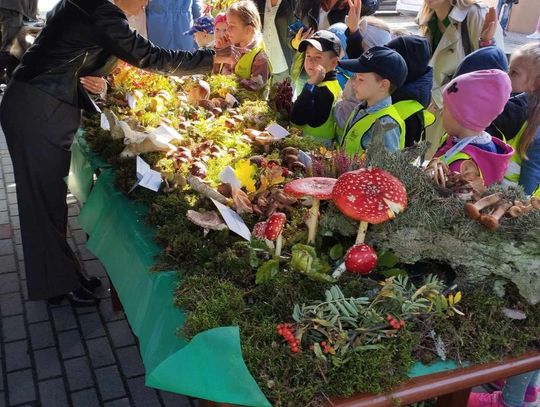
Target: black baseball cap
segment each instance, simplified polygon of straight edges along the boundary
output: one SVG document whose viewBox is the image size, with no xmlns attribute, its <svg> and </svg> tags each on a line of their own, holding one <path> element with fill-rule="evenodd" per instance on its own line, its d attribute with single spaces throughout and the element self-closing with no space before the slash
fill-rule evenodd
<svg viewBox="0 0 540 407">
<path fill-rule="evenodd" d="M 301 52 L 305 52 L 308 45 L 311 45 L 319 51 L 323 52 L 328 51 L 333 51 L 339 57 L 341 53 L 341 43 L 338 37 L 333 33 L 329 31 L 325 30 L 319 30 L 307 39 L 300 42 L 298 49 Z"/>
<path fill-rule="evenodd" d="M 392 84 L 398 88 L 404 84 L 407 77 L 408 71 L 407 64 L 401 55 L 394 50 L 383 46 L 377 46 L 371 48 L 363 53 L 359 58 L 339 61 L 339 66 L 348 71 L 356 73 L 367 73 L 372 72 L 377 74 L 383 78 L 389 80 Z"/>
</svg>

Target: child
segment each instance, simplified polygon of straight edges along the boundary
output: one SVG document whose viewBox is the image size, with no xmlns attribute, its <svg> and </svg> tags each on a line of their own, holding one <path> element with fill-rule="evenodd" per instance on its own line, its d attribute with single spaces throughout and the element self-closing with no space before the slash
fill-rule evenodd
<svg viewBox="0 0 540 407">
<path fill-rule="evenodd" d="M 496 126 L 502 129 L 511 127 L 500 122 L 504 120 L 510 123 L 518 124 L 519 129 L 515 137 L 507 131 L 506 138 L 511 138 L 509 143 L 515 150 L 505 176 L 505 183 L 522 185 L 526 193 L 530 195 L 540 196 L 540 55 L 540 42 L 534 42 L 525 45 L 518 49 L 511 57 L 509 73 L 512 85 L 512 91 L 516 93 L 523 92 L 523 94 L 516 96 L 506 105 L 504 114 L 498 117 L 495 122 Z M 526 121 L 520 120 L 520 116 L 526 114 Z"/>
<path fill-rule="evenodd" d="M 501 391 L 496 391 L 492 393 L 471 393 L 469 399 L 467 407 L 537 407 L 538 382 L 540 375 L 540 370 L 514 376 L 507 379 Z"/>
<path fill-rule="evenodd" d="M 228 37 L 228 29 L 227 18 L 225 13 L 218 13 L 214 19 L 214 47 L 216 50 L 228 47 L 230 46 L 230 40 Z M 233 71 L 231 64 L 220 63 L 215 63 L 212 72 L 214 74 L 231 75 Z"/>
<path fill-rule="evenodd" d="M 443 90 L 443 99 L 442 124 L 448 135 L 444 145 L 435 153 L 435 157 L 439 157 L 442 161 L 447 163 L 453 171 L 460 172 L 464 163 L 472 170 L 470 174 L 481 176 L 486 186 L 501 181 L 508 166 L 508 162 L 513 153 L 513 148 L 498 139 L 491 137 L 485 130 L 488 126 L 503 110 L 510 96 L 511 90 L 510 79 L 506 73 L 500 70 L 493 69 L 473 72 L 462 75 L 452 80 Z"/>
<path fill-rule="evenodd" d="M 386 47 L 377 46 L 363 53 L 360 58 L 338 62 L 343 68 L 356 73 L 352 79 L 356 99 L 364 101 L 354 109 L 344 126 L 339 142 L 340 147 L 350 156 L 356 155 L 361 156 L 373 137 L 373 126 L 378 120 L 383 124 L 393 123 L 394 127 L 386 131 L 384 135 L 384 144 L 389 151 L 395 151 L 404 147 L 405 133 L 405 124 L 398 112 L 392 104 L 391 94 L 404 84 L 408 71 L 405 60 L 395 51 Z"/>
<path fill-rule="evenodd" d="M 233 46 L 236 47 L 240 55 L 234 65 L 234 73 L 241 79 L 240 84 L 247 89 L 253 91 L 263 90 L 267 85 L 271 71 L 268 57 L 265 51 L 264 43 L 261 39 L 261 23 L 258 10 L 254 3 L 250 0 L 243 0 L 234 3 L 227 11 L 228 35 Z"/>
<path fill-rule="evenodd" d="M 211 47 L 214 40 L 214 19 L 207 15 L 203 15 L 195 20 L 190 30 L 184 32 L 184 35 L 192 35 L 199 48 L 207 48 Z"/>
<path fill-rule="evenodd" d="M 312 137 L 329 147 L 332 143 L 335 132 L 335 125 L 332 113 L 333 106 L 341 91 L 341 87 L 336 77 L 336 69 L 342 49 L 339 38 L 334 34 L 325 30 L 320 30 L 307 39 L 300 43 L 298 50 L 305 53 L 304 68 L 309 78 L 302 91 L 294 103 L 291 112 L 291 122 L 303 128 L 304 135 Z"/>
</svg>

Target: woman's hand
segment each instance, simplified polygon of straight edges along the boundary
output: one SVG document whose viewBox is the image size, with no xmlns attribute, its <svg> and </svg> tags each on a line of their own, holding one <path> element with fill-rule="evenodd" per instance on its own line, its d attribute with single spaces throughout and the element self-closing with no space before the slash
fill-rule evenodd
<svg viewBox="0 0 540 407">
<path fill-rule="evenodd" d="M 81 76 L 80 81 L 86 90 L 93 94 L 100 94 L 104 93 L 107 89 L 107 81 L 101 77 L 87 76 L 82 78 Z"/>
<path fill-rule="evenodd" d="M 492 41 L 495 35 L 496 30 L 498 22 L 497 17 L 496 11 L 494 7 L 490 7 L 485 17 L 483 26 L 481 31 L 480 42 L 488 42 Z"/>
<path fill-rule="evenodd" d="M 348 0 L 349 8 L 349 12 L 346 21 L 349 32 L 351 34 L 355 33 L 359 28 L 359 23 L 361 16 L 361 11 L 362 5 L 361 0 Z"/>
</svg>

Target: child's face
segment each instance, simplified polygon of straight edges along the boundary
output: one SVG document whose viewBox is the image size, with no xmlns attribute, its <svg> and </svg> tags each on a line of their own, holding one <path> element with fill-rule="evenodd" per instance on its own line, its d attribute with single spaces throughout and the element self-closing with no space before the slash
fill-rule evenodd
<svg viewBox="0 0 540 407">
<path fill-rule="evenodd" d="M 323 52 L 318 50 L 311 45 L 308 45 L 305 54 L 304 67 L 309 77 L 313 76 L 316 71 L 317 66 L 322 66 L 327 73 L 332 71 L 336 69 L 337 65 L 339 59 L 334 52 L 330 51 Z"/>
<path fill-rule="evenodd" d="M 211 44 L 213 40 L 213 35 L 205 32 L 203 31 L 198 31 L 194 33 L 194 38 L 196 42 L 199 47 L 205 47 Z"/>
<path fill-rule="evenodd" d="M 442 121 L 444 129 L 449 135 L 458 137 L 462 135 L 463 131 L 463 127 L 458 123 L 448 109 L 443 107 L 442 114 Z"/>
<path fill-rule="evenodd" d="M 382 80 L 378 78 L 376 74 L 372 72 L 366 73 L 355 73 L 352 79 L 353 87 L 356 98 L 359 100 L 371 101 L 377 99 L 388 96 L 389 81 L 385 79 Z"/>
<path fill-rule="evenodd" d="M 245 25 L 242 21 L 237 15 L 228 12 L 227 16 L 228 28 L 228 32 L 230 40 L 233 44 L 240 44 L 245 42 L 250 41 L 254 34 L 254 30 L 252 26 Z"/>
<path fill-rule="evenodd" d="M 528 68 L 527 61 L 522 58 L 511 59 L 509 70 L 509 76 L 511 80 L 512 92 L 516 93 L 527 92 L 531 92 L 535 91 L 535 87 L 532 78 L 531 72 Z"/>
<path fill-rule="evenodd" d="M 223 22 L 216 24 L 214 29 L 214 33 L 216 41 L 223 39 L 227 34 L 228 27 L 227 23 Z"/>
</svg>

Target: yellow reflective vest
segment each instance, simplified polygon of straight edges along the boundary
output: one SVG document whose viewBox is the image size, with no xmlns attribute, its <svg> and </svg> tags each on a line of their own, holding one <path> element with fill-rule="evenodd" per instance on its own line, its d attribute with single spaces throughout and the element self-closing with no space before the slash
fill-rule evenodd
<svg viewBox="0 0 540 407">
<path fill-rule="evenodd" d="M 335 134 L 335 121 L 333 113 L 333 110 L 331 110 L 329 116 L 325 122 L 325 123 L 318 127 L 314 127 L 307 125 L 302 126 L 303 131 L 304 135 L 312 137 L 317 140 L 329 144 L 333 141 Z M 318 84 L 317 87 L 324 87 L 328 88 L 334 97 L 334 103 L 337 101 L 338 97 L 342 90 L 340 85 L 337 79 L 334 80 L 324 81 Z"/>
</svg>

